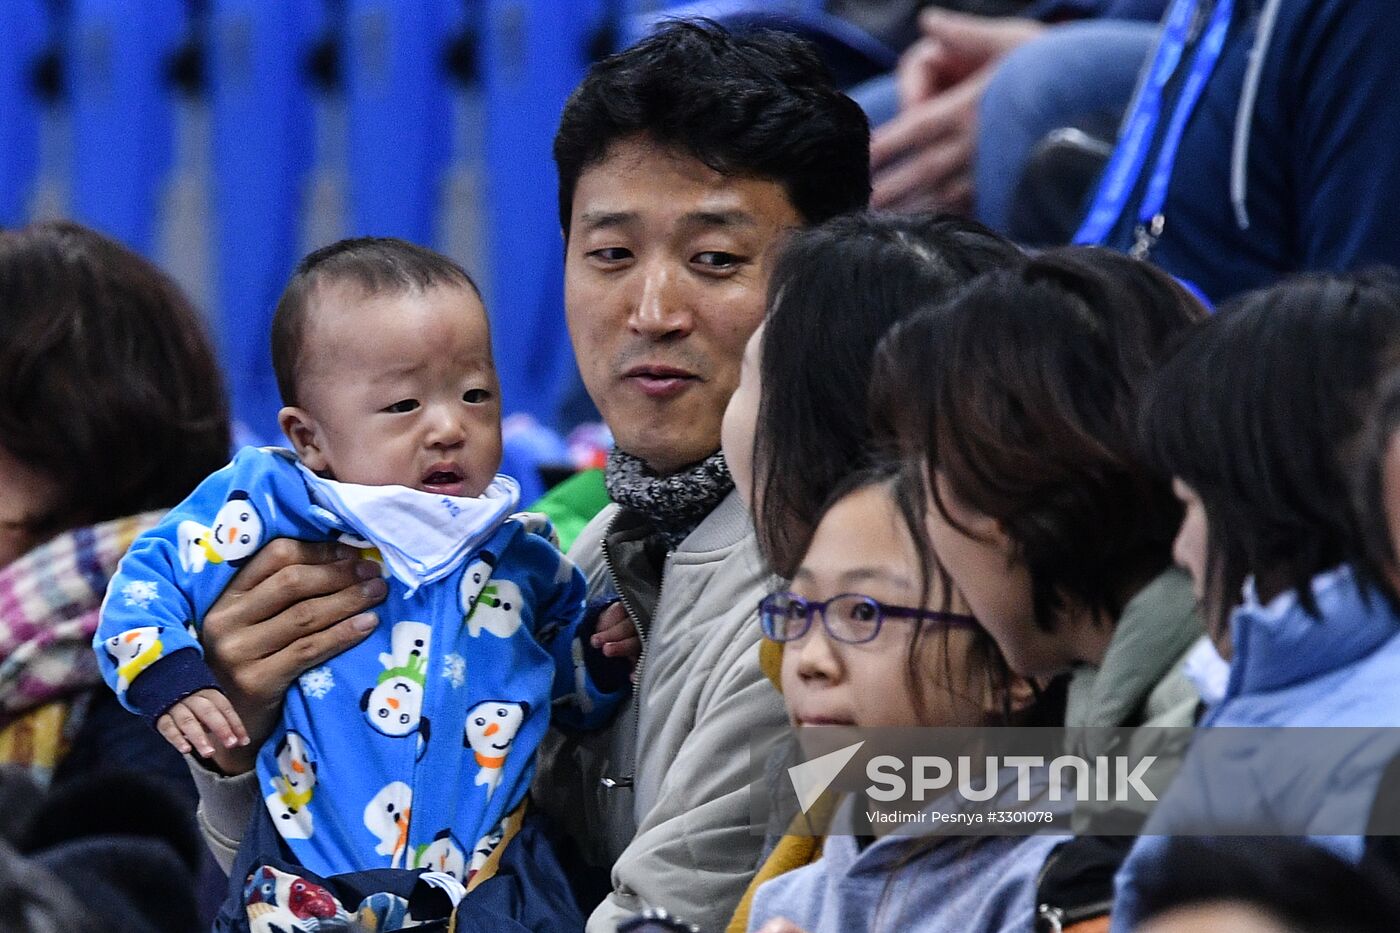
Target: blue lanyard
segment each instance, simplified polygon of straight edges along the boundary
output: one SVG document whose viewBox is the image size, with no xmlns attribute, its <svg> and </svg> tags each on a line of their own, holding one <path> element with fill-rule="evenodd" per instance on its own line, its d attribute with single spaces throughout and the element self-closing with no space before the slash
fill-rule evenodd
<svg viewBox="0 0 1400 933">
<path fill-rule="evenodd" d="M 1167 13 L 1160 42 L 1101 181 L 1089 214 L 1073 240 L 1078 245 L 1098 245 L 1104 243 L 1119 221 L 1140 178 L 1161 117 L 1164 90 L 1178 68 L 1191 38 L 1192 28 L 1201 0 L 1175 0 Z M 1175 104 L 1138 212 L 1137 242 L 1132 252 L 1142 257 L 1164 228 L 1163 208 L 1180 142 L 1187 124 L 1220 57 L 1233 15 L 1234 0 L 1217 0 L 1208 26 L 1192 59 L 1191 68 Z"/>
</svg>

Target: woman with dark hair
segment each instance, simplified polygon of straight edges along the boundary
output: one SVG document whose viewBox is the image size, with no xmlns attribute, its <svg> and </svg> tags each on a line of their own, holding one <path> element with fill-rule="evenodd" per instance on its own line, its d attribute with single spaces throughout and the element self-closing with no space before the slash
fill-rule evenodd
<svg viewBox="0 0 1400 933">
<path fill-rule="evenodd" d="M 1013 671 L 1040 679 L 1071 671 L 1064 721 L 1071 728 L 1191 724 L 1199 694 L 1182 671 L 1202 633 L 1188 577 L 1172 567 L 1171 544 L 1182 514 L 1166 478 L 1153 470 L 1140 454 L 1134 425 L 1145 383 L 1178 337 L 1207 313 L 1174 279 L 1146 264 L 1102 250 L 1068 249 L 1044 253 L 1016 269 L 987 274 L 942 305 L 921 311 L 896 327 L 880 346 L 871 393 L 877 435 L 902 449 L 911 474 L 922 483 L 928 533 L 945 593 L 958 593 L 997 643 Z M 1091 920 L 1106 915 L 1113 874 L 1131 839 L 1084 835 L 1067 842 L 1045 866 L 1036 900 L 1044 921 Z M 1107 754 L 1113 749 L 1097 746 L 1080 752 Z"/>
<path fill-rule="evenodd" d="M 182 765 L 142 723 L 123 712 L 102 685 L 90 647 L 99 605 L 117 561 L 135 536 L 228 459 L 228 415 L 220 374 L 197 314 L 173 282 L 145 260 L 106 237 L 72 223 L 49 223 L 0 234 L 0 659 L 13 674 L 0 683 L 0 758 L 30 767 L 45 784 L 53 768 L 81 770 L 132 761 L 126 740 L 150 755 L 146 762 L 168 761 L 170 775 L 183 778 Z M 60 763 L 60 735 L 74 737 Z M 15 760 L 26 747 L 34 760 Z"/>
<path fill-rule="evenodd" d="M 950 217 L 853 214 L 792 235 L 771 275 L 766 319 L 747 344 L 739 386 L 730 401 L 723 424 L 724 453 L 739 494 L 748 502 L 764 557 L 777 576 L 792 578 L 830 496 L 850 477 L 880 460 L 868 422 L 868 393 L 876 344 L 893 323 L 928 301 L 935 301 L 985 271 L 1016 266 L 1025 258 L 1015 246 L 974 221 Z M 761 884 L 818 857 L 821 840 L 809 831 L 784 836 L 752 882 L 728 929 L 746 931 L 753 896 Z M 988 690 L 1001 696 L 1007 686 L 1004 663 L 987 634 L 978 628 L 968 634 L 974 666 L 992 679 Z M 905 685 L 910 696 L 919 696 L 927 686 L 918 653 L 911 650 L 905 663 Z M 766 639 L 761 648 L 762 667 L 781 689 L 782 646 Z M 925 540 L 916 534 L 912 544 L 926 556 Z"/>
<path fill-rule="evenodd" d="M 91 230 L 69 223 L 47 223 L 0 234 L 0 763 L 24 768 L 40 787 L 72 788 L 65 840 L 99 832 L 105 839 L 190 833 L 177 819 L 152 823 L 146 810 L 83 805 L 82 786 L 103 787 L 117 771 L 155 776 L 186 801 L 185 816 L 192 823 L 194 799 L 183 761 L 149 726 L 122 710 L 99 676 L 91 642 L 108 581 L 131 541 L 228 459 L 228 414 L 219 371 L 197 314 L 173 282 L 140 256 Z M 194 923 L 193 876 L 181 891 L 177 878 L 152 891 L 150 926 L 109 917 L 110 929 L 187 929 L 164 911 L 185 908 Z M 131 856 L 127 868 L 137 872 L 144 843 L 117 847 Z M 34 851 L 45 846 L 42 831 L 31 840 Z"/>
<path fill-rule="evenodd" d="M 1025 258 L 1013 244 L 974 221 L 949 216 L 860 214 L 843 216 L 793 235 L 775 266 L 770 282 L 767 315 L 746 348 L 740 383 L 728 406 L 723 434 L 725 456 L 739 492 L 750 504 L 762 550 L 775 574 L 790 577 L 814 527 L 817 515 L 840 480 L 875 460 L 867 403 L 875 346 L 890 327 L 918 307 L 941 298 L 984 272 L 1015 267 Z"/>
<path fill-rule="evenodd" d="M 1101 250 L 1067 249 L 1045 253 L 1015 270 L 985 275 L 943 306 L 923 311 L 894 329 L 881 346 L 872 393 L 874 418 L 925 478 L 930 538 L 940 569 L 999 643 L 1013 669 L 1026 676 L 1048 676 L 1075 669 L 1070 691 L 1069 724 L 1113 726 L 1154 722 L 1188 698 L 1194 706 L 1190 689 L 1170 676 L 1200 632 L 1187 577 L 1172 567 L 1171 544 L 1182 515 L 1167 479 L 1146 464 L 1138 449 L 1134 421 L 1144 385 L 1178 336 L 1207 313 L 1185 288 L 1147 264 Z"/>
<path fill-rule="evenodd" d="M 1199 737 L 1146 828 L 1153 833 L 1228 831 L 1244 828 L 1305 835 L 1351 861 L 1361 858 L 1367 816 L 1396 743 L 1387 738 L 1400 721 L 1400 606 L 1366 545 L 1365 525 L 1353 504 L 1349 483 L 1381 376 L 1400 348 L 1400 281 L 1391 276 L 1305 277 L 1239 298 L 1188 336 L 1159 374 L 1142 412 L 1143 435 L 1153 463 L 1173 479 L 1186 514 L 1175 544 L 1176 560 L 1191 571 L 1213 640 L 1232 665 L 1228 687 L 1199 723 L 1205 727 L 1385 727 L 1362 732 L 1335 729 L 1324 754 L 1271 736 L 1224 755 L 1212 739 L 1255 733 L 1234 728 Z M 1138 879 L 1161 856 L 1162 838 L 1141 838 L 1120 873 L 1117 918 L 1132 921 L 1139 911 Z"/>
</svg>

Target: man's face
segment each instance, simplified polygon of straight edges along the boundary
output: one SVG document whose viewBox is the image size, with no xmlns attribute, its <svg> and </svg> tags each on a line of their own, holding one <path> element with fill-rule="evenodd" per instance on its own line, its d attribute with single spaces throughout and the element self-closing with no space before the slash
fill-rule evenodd
<svg viewBox="0 0 1400 933">
<path fill-rule="evenodd" d="M 719 448 L 722 416 L 738 381 L 744 345 L 763 317 L 768 278 L 782 234 L 803 224 L 782 186 L 774 181 L 724 176 L 695 159 L 636 137 L 613 143 L 603 160 L 582 172 L 574 193 L 565 275 L 566 312 L 575 354 L 587 389 L 622 450 L 639 457 L 658 473 L 669 473 L 707 457 Z"/>
</svg>

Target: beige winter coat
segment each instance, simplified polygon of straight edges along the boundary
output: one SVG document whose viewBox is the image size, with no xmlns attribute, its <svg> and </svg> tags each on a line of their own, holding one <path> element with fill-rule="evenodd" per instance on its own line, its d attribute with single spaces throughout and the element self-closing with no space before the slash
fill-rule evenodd
<svg viewBox="0 0 1400 933">
<path fill-rule="evenodd" d="M 612 893 L 589 919 L 588 933 L 612 933 L 620 919 L 651 905 L 710 930 L 723 929 L 756 869 L 764 839 L 749 828 L 750 736 L 754 730 L 783 726 L 786 720 L 782 699 L 759 668 L 757 602 L 775 583 L 764 567 L 746 509 L 732 492 L 665 560 L 660 592 L 646 632 L 640 682 L 633 709 L 619 717 L 611 729 L 588 736 L 553 736 L 541 754 L 535 786 L 535 801 L 582 844 L 594 864 L 611 865 Z M 591 598 L 616 591 L 601 542 L 620 513 L 616 506 L 607 508 L 582 532 L 570 554 L 589 580 Z"/>
</svg>

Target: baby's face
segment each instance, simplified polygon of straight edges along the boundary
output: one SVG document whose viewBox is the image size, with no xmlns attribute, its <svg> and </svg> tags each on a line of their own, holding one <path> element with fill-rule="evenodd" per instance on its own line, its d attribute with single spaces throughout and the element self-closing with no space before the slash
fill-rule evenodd
<svg viewBox="0 0 1400 933">
<path fill-rule="evenodd" d="M 422 290 L 368 296 L 353 284 L 332 284 L 318 288 L 311 298 L 298 378 L 302 409 L 283 409 L 283 423 L 303 462 L 312 470 L 343 482 L 367 485 L 398 485 L 451 496 L 479 496 L 492 482 L 502 460 L 501 409 L 485 311 L 474 291 L 451 284 Z M 288 424 L 287 411 L 298 411 L 309 427 L 303 433 Z"/>
</svg>

